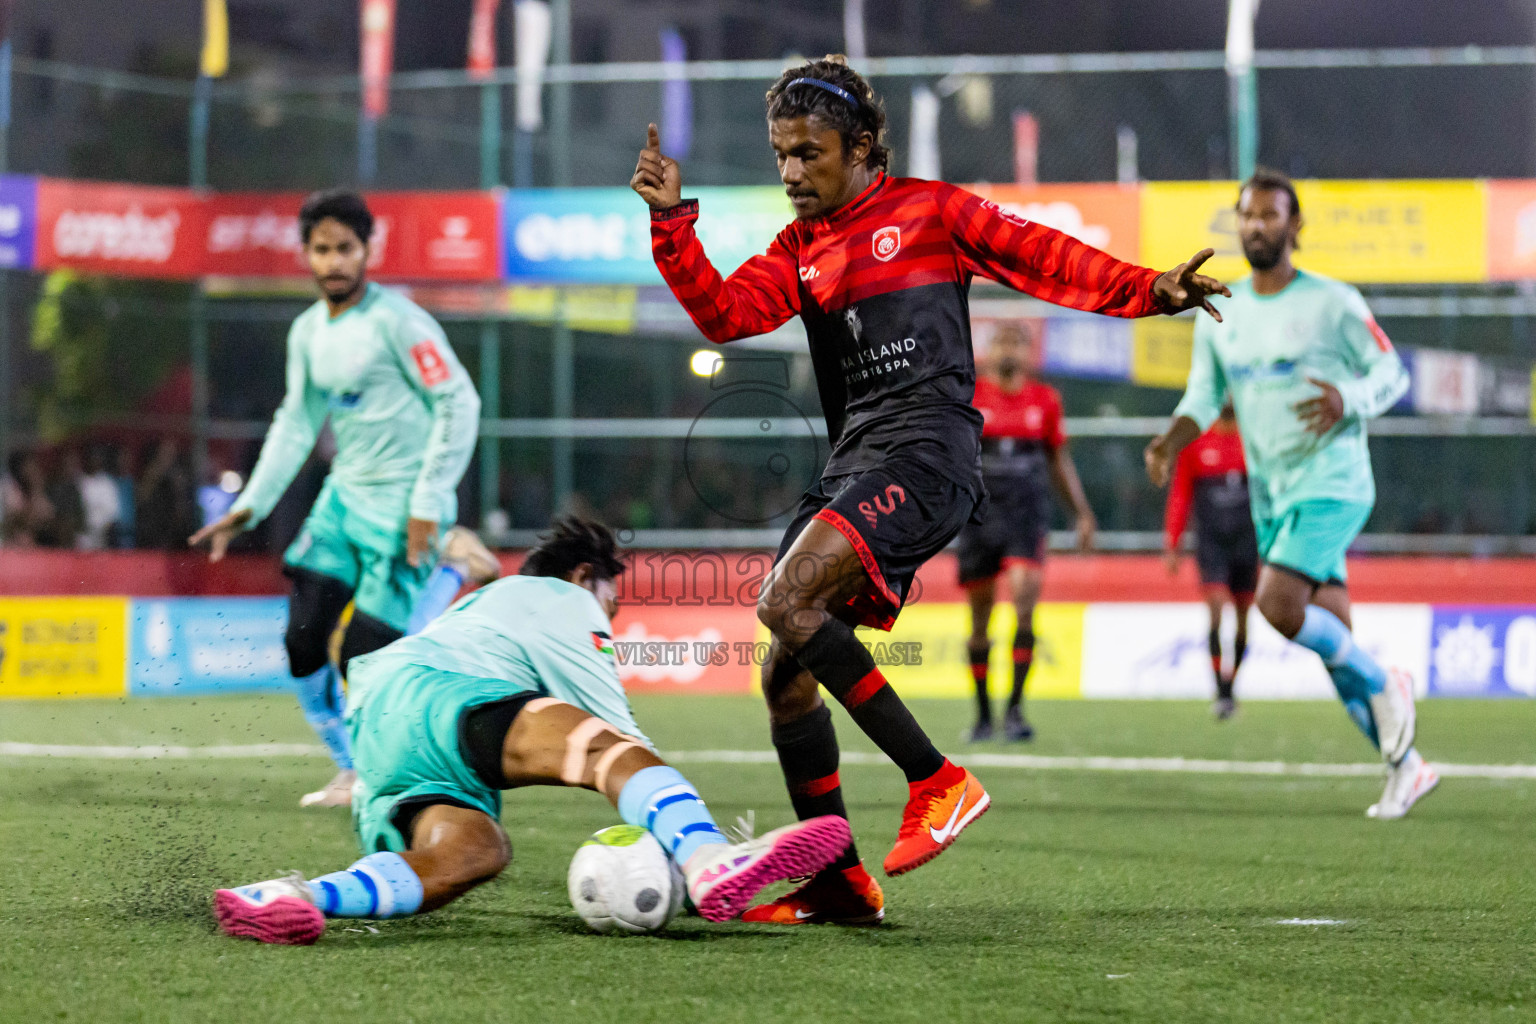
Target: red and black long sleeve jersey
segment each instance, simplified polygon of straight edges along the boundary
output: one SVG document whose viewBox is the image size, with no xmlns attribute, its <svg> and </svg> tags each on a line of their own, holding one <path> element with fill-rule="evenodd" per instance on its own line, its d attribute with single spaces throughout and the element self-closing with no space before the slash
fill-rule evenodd
<svg viewBox="0 0 1536 1024">
<path fill-rule="evenodd" d="M 653 256 L 662 275 L 705 336 L 718 344 L 771 331 L 798 314 L 804 321 L 832 450 L 824 475 L 831 478 L 877 466 L 898 448 L 980 494 L 979 415 L 972 406 L 975 377 L 968 302 L 969 282 L 978 274 L 1053 303 L 1127 318 L 1164 312 L 1152 290 L 1158 272 L 1124 263 L 1067 235 L 1008 214 L 993 203 L 946 183 L 880 175 L 861 195 L 830 215 L 789 224 L 767 249 L 724 279 L 708 260 L 694 230 L 697 200 L 652 213 Z"/>
<path fill-rule="evenodd" d="M 1221 540 L 1241 536 L 1252 528 L 1246 464 L 1239 431 L 1219 420 L 1212 427 L 1185 448 L 1176 463 L 1165 512 L 1165 543 L 1168 550 L 1176 549 L 1193 509 L 1199 529 Z"/>
</svg>

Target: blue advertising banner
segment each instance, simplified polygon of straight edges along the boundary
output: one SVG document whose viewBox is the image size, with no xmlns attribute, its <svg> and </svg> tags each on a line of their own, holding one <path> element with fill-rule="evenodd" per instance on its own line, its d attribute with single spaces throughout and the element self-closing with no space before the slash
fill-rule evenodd
<svg viewBox="0 0 1536 1024">
<path fill-rule="evenodd" d="M 35 242 L 37 226 L 37 183 L 34 177 L 13 175 L 0 175 L 0 268 L 15 269 L 31 269 L 34 265 Z"/>
<path fill-rule="evenodd" d="M 1430 696 L 1494 697 L 1536 697 L 1536 606 L 1436 606 L 1433 610 L 1429 680 Z"/>
<path fill-rule="evenodd" d="M 653 285 L 663 283 L 650 255 L 650 211 L 638 196 L 628 188 L 570 188 L 560 189 L 510 190 L 505 194 L 502 218 L 507 279 L 518 282 L 629 284 Z M 685 188 L 688 196 L 697 196 L 701 205 L 697 232 L 713 264 L 723 274 L 728 274 L 751 256 L 763 252 L 794 215 L 782 190 L 774 187 Z"/>
<path fill-rule="evenodd" d="M 1093 315 L 1071 316 L 1053 316 L 1045 320 L 1042 354 L 1042 368 L 1044 372 L 1076 377 L 1123 381 L 1131 379 L 1133 358 L 1133 330 L 1130 321 Z"/>
<path fill-rule="evenodd" d="M 283 640 L 287 619 L 286 597 L 232 598 L 190 598 L 136 599 L 131 603 L 128 682 L 130 695 L 180 695 L 288 688 L 291 682 Z"/>
</svg>

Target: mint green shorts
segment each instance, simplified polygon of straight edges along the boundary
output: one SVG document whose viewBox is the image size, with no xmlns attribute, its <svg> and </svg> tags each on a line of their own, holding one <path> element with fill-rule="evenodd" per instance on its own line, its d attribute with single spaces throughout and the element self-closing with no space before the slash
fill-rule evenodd
<svg viewBox="0 0 1536 1024">
<path fill-rule="evenodd" d="M 406 559 L 404 528 L 388 534 L 375 524 L 351 515 L 329 482 L 318 497 L 301 530 L 283 556 L 285 566 L 301 569 L 339 580 L 352 589 L 357 610 L 402 632 L 406 631 L 412 611 L 435 566 L 435 556 L 423 559 L 423 564 L 413 568 Z"/>
<path fill-rule="evenodd" d="M 357 778 L 353 793 L 353 821 L 363 854 L 384 851 L 402 852 L 409 847 L 395 819 L 403 804 L 427 802 L 422 798 L 439 797 L 434 802 L 455 804 L 478 810 L 500 820 L 500 792 L 487 786 L 466 761 L 461 745 L 460 724 L 466 712 L 484 704 L 535 691 L 521 684 L 390 661 L 389 657 L 365 656 L 352 662 L 346 721 L 350 735 Z"/>
<path fill-rule="evenodd" d="M 1349 546 L 1359 534 L 1373 510 L 1373 504 L 1329 499 L 1314 499 L 1300 502 L 1281 516 L 1255 520 L 1260 555 L 1266 563 L 1293 571 L 1319 584 L 1344 583 L 1347 578 L 1345 556 Z"/>
</svg>

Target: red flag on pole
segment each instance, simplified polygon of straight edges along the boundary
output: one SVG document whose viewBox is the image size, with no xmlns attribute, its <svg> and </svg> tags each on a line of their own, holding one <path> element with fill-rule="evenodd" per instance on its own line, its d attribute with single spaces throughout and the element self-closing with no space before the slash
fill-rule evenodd
<svg viewBox="0 0 1536 1024">
<path fill-rule="evenodd" d="M 469 34 L 467 69 L 472 79 L 483 80 L 490 77 L 496 65 L 497 55 L 495 30 L 497 13 L 501 0 L 475 0 Z"/>
<path fill-rule="evenodd" d="M 395 0 L 361 0 L 361 70 L 364 114 L 369 118 L 376 119 L 388 112 L 388 80 L 392 72 L 395 19 Z"/>
</svg>

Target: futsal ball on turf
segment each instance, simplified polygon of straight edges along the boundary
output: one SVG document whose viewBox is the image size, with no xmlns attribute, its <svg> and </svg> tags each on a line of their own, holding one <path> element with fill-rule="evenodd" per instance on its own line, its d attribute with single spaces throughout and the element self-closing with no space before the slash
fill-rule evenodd
<svg viewBox="0 0 1536 1024">
<path fill-rule="evenodd" d="M 578 915 L 598 933 L 644 934 L 659 931 L 676 915 L 683 903 L 687 888 L 680 870 L 648 830 L 633 825 L 615 825 L 591 835 L 578 849 L 568 871 L 569 898 Z"/>
</svg>

